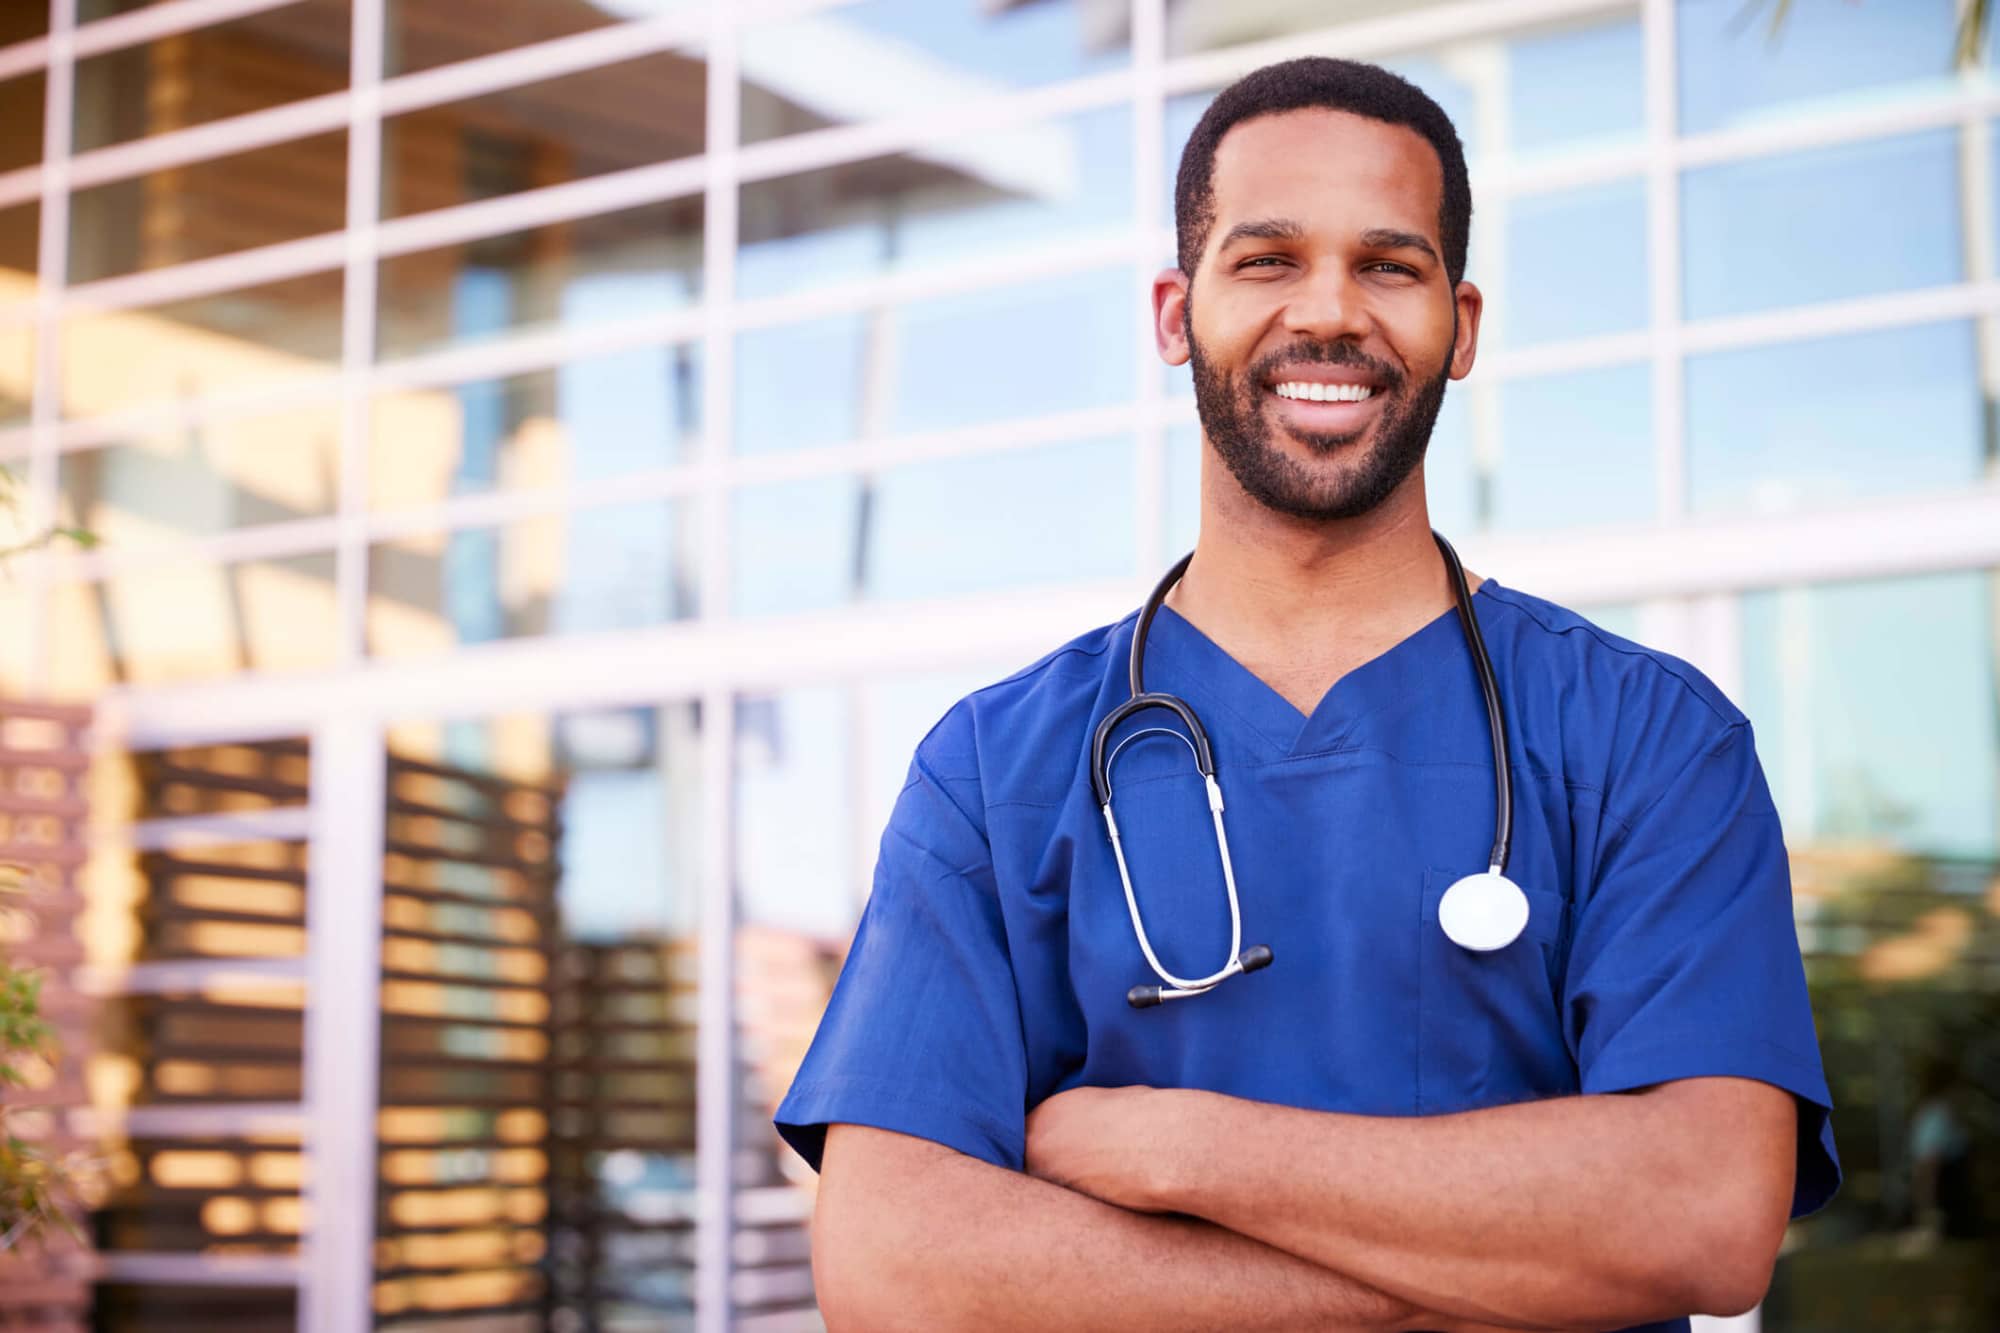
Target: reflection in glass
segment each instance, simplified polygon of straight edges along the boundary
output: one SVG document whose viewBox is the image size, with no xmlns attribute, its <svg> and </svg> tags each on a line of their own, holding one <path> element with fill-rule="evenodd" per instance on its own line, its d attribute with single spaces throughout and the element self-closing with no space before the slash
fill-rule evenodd
<svg viewBox="0 0 2000 1333">
<path fill-rule="evenodd" d="M 84 696 L 115 684 L 151 686 L 203 680 L 249 672 L 279 674 L 329 668 L 336 658 L 337 634 L 333 553 L 318 553 L 226 563 L 178 561 L 120 571 L 100 582 L 61 585 L 53 591 L 50 628 L 55 660 L 50 675 L 67 697 Z"/>
<path fill-rule="evenodd" d="M 408 73 L 601 28 L 634 16 L 662 13 L 691 7 L 697 0 L 646 0 L 642 6 L 626 0 L 578 0 L 556 5 L 543 0 L 492 0 L 470 9 L 460 0 L 386 0 L 386 57 L 389 74 Z"/>
<path fill-rule="evenodd" d="M 857 716 L 850 694 L 833 686 L 740 697 L 736 703 L 733 861 L 738 895 L 736 944 L 738 1037 L 747 1108 L 756 1120 L 738 1154 L 738 1231 L 731 1243 L 739 1265 L 731 1286 L 732 1323 L 814 1309 L 809 1233 L 816 1179 L 768 1124 L 812 1039 L 861 907 L 853 853 Z M 807 1327 L 811 1324 L 779 1322 L 770 1327 Z"/>
<path fill-rule="evenodd" d="M 2000 1050 L 1991 1019 L 2000 989 L 2000 930 L 1993 901 L 2000 878 L 2000 579 L 1991 571 L 1960 572 L 1759 591 L 1742 599 L 1743 699 L 1790 846 L 1795 903 L 1847 1184 L 1827 1210 L 1795 1228 L 1765 1304 L 1764 1327 L 1785 1331 L 1845 1326 L 1864 1308 L 1871 1328 L 1990 1327 L 2000 1310 L 1985 1274 L 2000 1225 L 2000 1196 L 1985 1166 L 1999 1150 Z"/>
<path fill-rule="evenodd" d="M 1708 167 L 1686 173 L 1683 180 L 1685 313 L 1692 319 L 1958 282 L 1963 275 L 1958 130 L 1950 129 Z"/>
<path fill-rule="evenodd" d="M 89 529 L 101 542 L 113 546 L 151 545 L 187 537 L 329 514 L 337 509 L 339 476 L 339 419 L 331 404 L 307 407 L 280 414 L 220 419 L 105 447 L 62 454 L 58 466 L 61 523 Z"/>
<path fill-rule="evenodd" d="M 930 598 L 1131 574 L 1133 549 L 1133 446 L 1126 436 L 902 464 L 871 476 L 848 474 L 746 488 L 736 496 L 732 534 L 733 604 L 737 614 L 752 615 L 824 609 L 858 601 Z"/>
<path fill-rule="evenodd" d="M 2000 694 L 1996 694 L 1995 580 L 1981 571 L 1758 591 L 1742 598 L 1746 710 L 1756 725 L 1774 796 L 1795 842 L 1873 840 L 1907 851 L 1943 856 L 2000 857 Z"/>
<path fill-rule="evenodd" d="M 347 89 L 350 69 L 351 0 L 297 0 L 233 20 L 78 59 L 75 74 L 74 149 L 83 151 L 241 115 Z"/>
<path fill-rule="evenodd" d="M 1501 437 L 1498 466 L 1493 476 L 1487 526 L 1502 531 L 1614 526 L 1651 520 L 1656 510 L 1654 451 L 1652 447 L 1650 365 L 1639 364 L 1503 382 L 1500 395 Z"/>
<path fill-rule="evenodd" d="M 203 1255 L 296 1256 L 305 1224 L 301 1197 L 307 1166 L 297 1118 L 286 1111 L 302 1097 L 304 985 L 296 979 L 238 974 L 180 990 L 109 997 L 94 1004 L 84 1074 L 109 1128 L 101 1148 L 111 1192 L 93 1219 L 99 1249 Z M 305 949 L 308 846 L 280 826 L 256 841 L 200 835 L 154 822 L 145 848 L 108 839 L 80 871 L 87 908 L 78 920 L 86 958 L 109 976 L 148 963 L 300 965 Z M 219 815 L 302 815 L 308 805 L 311 762 L 306 738 L 295 737 L 99 755 L 88 776 L 92 814 L 108 831 L 150 821 Z M 98 1327 L 120 1331 L 168 1327 L 186 1312 L 176 1302 L 130 1292 L 129 1302 L 97 1306 Z M 149 1115 L 177 1116 L 182 1107 L 228 1107 L 253 1117 L 246 1131 L 224 1134 L 140 1119 Z M 241 1308 L 247 1318 L 290 1323 L 292 1294 L 287 1290 Z"/>
<path fill-rule="evenodd" d="M 1167 0 L 1167 54 L 1172 57 L 1330 29 L 1343 20 L 1368 18 L 1432 7 L 1447 0 L 1348 0 L 1330 15 L 1327 7 L 1278 1 L 1274 3 L 1244 3 L 1240 0 Z"/>
<path fill-rule="evenodd" d="M 1123 13 L 1079 0 L 997 6 L 972 0 L 865 0 L 793 18 L 749 26 L 742 32 L 742 140 L 747 143 L 831 125 L 916 114 L 982 96 L 1124 67 L 1129 61 L 1129 37 Z"/>
<path fill-rule="evenodd" d="M 374 399 L 368 474 L 371 506 L 386 509 L 434 504 L 454 495 L 494 491 L 543 490 L 691 461 L 699 432 L 700 349 L 698 343 L 637 348 L 518 375 L 451 386 L 386 391 Z"/>
<path fill-rule="evenodd" d="M 1062 121 L 965 136 L 904 153 L 830 167 L 794 176 L 745 183 L 741 199 L 738 293 L 745 298 L 791 293 L 807 287 L 931 264 L 1079 241 L 1091 234 L 1129 226 L 1132 210 L 1130 109 L 1123 106 L 1084 113 Z"/>
<path fill-rule="evenodd" d="M 69 281 L 79 283 L 229 254 L 237 251 L 339 231 L 345 223 L 347 134 L 344 130 L 79 190 L 71 199 Z"/>
<path fill-rule="evenodd" d="M 1475 459 L 1471 407 L 1471 389 L 1462 381 L 1449 382 L 1426 452 L 1424 469 L 1427 504 L 1432 525 L 1447 536 L 1487 525 L 1491 519 L 1493 502 L 1491 477 Z"/>
<path fill-rule="evenodd" d="M 695 196 L 383 259 L 379 266 L 378 354 L 385 359 L 473 343 L 531 329 L 572 328 L 647 315 L 693 303 L 699 296 L 702 265 L 702 201 Z"/>
<path fill-rule="evenodd" d="M 31 408 L 33 335 L 31 327 L 18 325 L 10 327 L 0 327 L 0 428 L 23 424 L 28 420 Z"/>
<path fill-rule="evenodd" d="M 1114 404 L 1130 398 L 1133 382 L 1130 274 L 1122 268 L 948 296 L 872 312 L 855 312 L 800 325 L 748 330 L 739 337 L 737 364 L 737 451 L 767 452 L 885 434 L 937 430 Z"/>
<path fill-rule="evenodd" d="M 24 581 L 0 579 L 0 623 L 12 627 L 12 632 L 0 637 L 0 697 L 25 697 L 30 693 L 29 680 L 32 664 L 31 658 L 36 629 L 33 619 L 34 612 Z"/>
<path fill-rule="evenodd" d="M 1982 468 L 1983 417 L 1974 329 L 1970 323 L 1947 323 L 1845 335 L 1690 357 L 1686 371 L 1689 484 L 1693 507 L 1704 512 L 1782 512 L 1824 503 L 1941 489 L 1975 479 Z"/>
<path fill-rule="evenodd" d="M 7 128 L 0 136 L 0 172 L 38 165 L 42 159 L 45 133 L 46 73 L 39 70 L 0 82 L 0 125 Z M 0 6 L 1 16 L 31 6 Z M 41 12 L 45 25 L 47 5 L 32 6 Z M 7 25 L 11 20 L 0 16 L 0 25 Z"/>
<path fill-rule="evenodd" d="M 1894 4 L 1795 4 L 1788 6 L 1782 27 L 1773 38 L 1769 11 L 1746 11 L 1737 0 L 1679 0 L 1675 21 L 1679 79 L 1678 100 L 1682 132 L 1696 133 L 1857 106 L 1950 87 L 1956 24 L 1954 0 L 1900 0 Z"/>
<path fill-rule="evenodd" d="M 336 270 L 148 308 L 94 312 L 83 307 L 64 317 L 61 336 L 64 413 L 73 418 L 97 416 L 155 402 L 186 402 L 220 392 L 255 389 L 332 371 L 339 364 L 343 275 Z"/>
<path fill-rule="evenodd" d="M 0 7 L 0 46 L 32 39 L 46 34 L 49 26 L 49 4 L 30 3 Z M 102 0 L 81 0 L 79 9 L 87 11 L 91 4 Z"/>
<path fill-rule="evenodd" d="M 1201 512 L 1200 476 L 1204 446 L 1200 427 L 1192 422 L 1169 427 L 1165 439 L 1165 513 L 1163 539 L 1166 552 L 1176 559 L 1195 548 L 1199 535 Z"/>
<path fill-rule="evenodd" d="M 1469 164 L 1480 149 L 1483 122 L 1476 114 L 1477 89 L 1467 81 L 1469 66 L 1462 62 L 1450 65 L 1431 54 L 1375 61 L 1414 84 L 1435 100 L 1452 121 Z M 1166 144 L 1163 217 L 1174 217 L 1173 198 L 1179 166 L 1192 131 L 1220 89 L 1215 88 L 1170 97 L 1165 104 L 1164 125 Z M 1327 26 L 1323 21 L 1303 22 L 1294 20 L 1287 24 L 1314 30 Z"/>
<path fill-rule="evenodd" d="M 380 542 L 369 553 L 367 628 L 369 652 L 379 657 L 405 657 L 445 652 L 455 647 L 512 638 L 636 628 L 686 618 L 694 613 L 696 584 L 693 528 L 684 501 L 665 500 L 545 514 L 496 526 L 429 532 Z"/>
<path fill-rule="evenodd" d="M 694 1292 L 700 775 L 699 715 L 690 703 L 566 713 L 400 723 L 389 728 L 383 900 L 381 1180 L 374 1300 L 377 1311 L 408 1316 L 494 1316 L 523 1302 L 551 1311 L 548 1325 L 691 1329 Z"/>
<path fill-rule="evenodd" d="M 397 217 L 699 154 L 704 146 L 705 64 L 684 54 L 654 53 L 623 62 L 509 88 L 469 100 L 417 109 L 384 120 L 381 216 Z"/>
<path fill-rule="evenodd" d="M 33 388 L 34 326 L 32 316 L 36 286 L 39 203 L 0 211 L 0 428 L 23 422 L 29 417 Z"/>
<path fill-rule="evenodd" d="M 1487 329 L 1515 346 L 1641 330 L 1650 318 L 1650 283 L 1647 262 L 1645 185 L 1638 178 L 1549 195 L 1516 196 L 1507 202 L 1505 242 L 1506 279 L 1504 305 L 1489 308 Z"/>
<path fill-rule="evenodd" d="M 1531 154 L 1555 148 L 1600 147 L 1637 141 L 1644 132 L 1643 35 L 1637 18 L 1619 19 L 1520 35 L 1507 41 L 1508 146 L 1517 154 Z"/>
</svg>

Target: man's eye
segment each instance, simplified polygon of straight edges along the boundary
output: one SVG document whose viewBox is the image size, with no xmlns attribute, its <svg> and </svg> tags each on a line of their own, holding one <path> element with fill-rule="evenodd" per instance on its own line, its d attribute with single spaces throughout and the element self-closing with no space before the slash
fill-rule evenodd
<svg viewBox="0 0 2000 1333">
<path fill-rule="evenodd" d="M 1374 268 L 1385 268 L 1410 276 L 1416 276 L 1415 271 L 1407 266 L 1391 261 L 1379 261 L 1369 267 Z"/>
<path fill-rule="evenodd" d="M 1276 263 L 1282 262 L 1278 256 L 1256 256 L 1244 261 L 1239 267 L 1247 267 L 1267 262 Z"/>
</svg>

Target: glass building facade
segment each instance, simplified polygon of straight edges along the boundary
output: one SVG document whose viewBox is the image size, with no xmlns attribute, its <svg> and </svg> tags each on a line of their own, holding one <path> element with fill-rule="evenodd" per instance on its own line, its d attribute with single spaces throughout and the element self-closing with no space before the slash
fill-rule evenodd
<svg viewBox="0 0 2000 1333">
<path fill-rule="evenodd" d="M 1426 466 L 1434 519 L 1478 568 L 1700 665 L 1751 715 L 1793 854 L 1797 907 L 1848 1183 L 1830 1210 L 1793 1227 L 1760 1320 L 1767 1329 L 1992 1327 L 2000 1193 L 2000 194 L 2000 82 L 1953 66 L 1954 0 L 1797 1 L 1784 21 L 1735 0 L 58 0 L 0 6 L 0 461 L 10 476 L 5 545 L 80 526 L 99 544 L 46 543 L 9 557 L 0 589 L 0 691 L 97 705 L 85 968 L 109 1015 L 87 1072 L 118 1188 L 97 1221 L 99 1322 L 134 1329 L 218 1314 L 271 1328 L 812 1328 L 811 1176 L 768 1126 L 837 974 L 913 744 L 954 699 L 1129 609 L 1197 533 L 1199 436 L 1189 378 L 1154 357 L 1146 293 L 1172 252 L 1171 185 L 1181 145 L 1215 90 L 1268 60 L 1316 52 L 1379 60 L 1426 87 L 1458 124 L 1475 179 L 1470 277 L 1488 296 L 1483 356 L 1447 396 Z"/>
</svg>

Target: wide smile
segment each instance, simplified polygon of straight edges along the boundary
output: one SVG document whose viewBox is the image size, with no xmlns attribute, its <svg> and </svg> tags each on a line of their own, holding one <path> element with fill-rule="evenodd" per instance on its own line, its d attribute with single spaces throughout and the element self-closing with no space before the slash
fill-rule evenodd
<svg viewBox="0 0 2000 1333">
<path fill-rule="evenodd" d="M 1353 383 L 1339 384 L 1300 380 L 1280 380 L 1263 388 L 1265 397 L 1275 403 L 1280 418 L 1297 429 L 1319 433 L 1345 433 L 1363 425 L 1379 413 L 1381 400 L 1387 396 L 1379 386 Z"/>
</svg>

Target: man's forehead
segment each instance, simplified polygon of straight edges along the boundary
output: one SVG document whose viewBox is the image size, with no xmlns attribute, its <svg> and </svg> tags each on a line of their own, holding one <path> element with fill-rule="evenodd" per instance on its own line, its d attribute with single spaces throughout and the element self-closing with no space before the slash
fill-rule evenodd
<svg viewBox="0 0 2000 1333">
<path fill-rule="evenodd" d="M 1442 198 L 1442 167 L 1430 141 L 1410 127 L 1330 108 L 1307 108 L 1251 117 L 1229 128 L 1217 146 L 1211 180 L 1217 221 L 1225 232 L 1231 222 L 1249 216 L 1280 213 L 1310 222 L 1329 205 L 1359 206 L 1375 215 L 1364 226 L 1393 221 L 1433 231 Z"/>
</svg>

